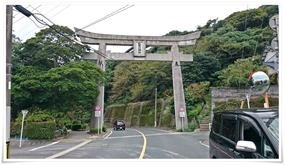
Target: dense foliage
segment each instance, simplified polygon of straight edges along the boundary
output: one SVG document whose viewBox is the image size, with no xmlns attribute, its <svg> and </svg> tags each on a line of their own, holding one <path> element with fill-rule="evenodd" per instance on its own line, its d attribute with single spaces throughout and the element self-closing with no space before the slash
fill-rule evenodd
<svg viewBox="0 0 285 165">
<path fill-rule="evenodd" d="M 95 63 L 87 61 L 83 61 L 82 58 L 85 47 L 78 44 L 69 38 L 74 38 L 74 32 L 68 28 L 56 25 L 51 28 L 44 29 L 35 35 L 37 36 L 22 43 L 14 36 L 13 53 L 13 65 L 15 65 L 13 71 L 11 95 L 12 119 L 14 120 L 23 109 L 29 110 L 28 120 L 35 120 L 39 117 L 32 115 L 40 111 L 43 112 L 48 116 L 52 117 L 56 125 L 65 125 L 72 124 L 72 121 L 79 121 L 85 123 L 90 121 L 91 110 L 94 105 L 99 92 L 98 87 L 105 83 L 106 77 L 102 70 L 97 67 Z M 40 118 L 38 122 L 43 121 L 46 119 Z"/>
</svg>

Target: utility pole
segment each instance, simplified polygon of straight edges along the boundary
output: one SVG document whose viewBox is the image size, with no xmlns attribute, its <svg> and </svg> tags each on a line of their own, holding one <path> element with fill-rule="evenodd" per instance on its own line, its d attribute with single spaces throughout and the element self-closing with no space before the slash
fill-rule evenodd
<svg viewBox="0 0 285 165">
<path fill-rule="evenodd" d="M 154 126 L 156 129 L 157 125 L 157 86 L 155 89 L 155 119 Z"/>
<path fill-rule="evenodd" d="M 12 66 L 12 28 L 13 6 L 11 5 L 7 5 L 6 8 L 6 158 L 9 159 L 10 157 L 10 130 L 11 102 L 11 82 L 12 72 L 11 74 Z"/>
</svg>

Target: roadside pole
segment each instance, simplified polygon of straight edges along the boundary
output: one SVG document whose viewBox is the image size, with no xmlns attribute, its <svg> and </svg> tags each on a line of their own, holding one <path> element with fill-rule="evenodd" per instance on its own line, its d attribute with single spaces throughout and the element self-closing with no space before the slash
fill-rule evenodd
<svg viewBox="0 0 285 165">
<path fill-rule="evenodd" d="M 12 72 L 11 74 L 12 66 L 12 32 L 13 6 L 11 5 L 6 5 L 6 158 L 9 159 L 10 157 L 10 128 L 11 108 L 11 80 Z"/>
<path fill-rule="evenodd" d="M 182 122 L 182 125 L 181 129 L 182 127 L 182 132 L 184 132 L 184 126 L 183 121 L 184 123 L 183 118 L 182 116 L 181 118 Z"/>
<path fill-rule="evenodd" d="M 98 130 L 97 131 L 99 136 L 100 127 L 99 123 L 99 119 L 101 116 L 101 110 L 100 112 L 101 108 L 101 107 L 97 105 L 95 108 L 95 117 L 97 117 L 98 121 Z"/>
<path fill-rule="evenodd" d="M 155 88 L 155 119 L 154 126 L 156 129 L 157 125 L 157 88 Z"/>
<path fill-rule="evenodd" d="M 264 104 L 264 108 L 269 108 L 269 104 L 268 93 L 266 91 L 264 94 L 265 103 Z"/>
<path fill-rule="evenodd" d="M 182 132 L 184 132 L 184 121 L 185 113 L 185 109 L 184 108 L 180 108 L 179 113 L 179 114 L 181 118 L 181 124 Z"/>
<path fill-rule="evenodd" d="M 248 94 L 246 95 L 247 103 L 248 108 L 250 108 L 250 95 Z"/>
<path fill-rule="evenodd" d="M 28 110 L 22 110 L 22 120 L 21 129 L 20 140 L 19 147 L 21 147 L 21 146 L 22 142 L 21 144 L 22 140 L 23 130 L 25 115 L 26 116 L 28 112 Z"/>
<path fill-rule="evenodd" d="M 100 134 L 99 131 L 100 131 L 99 122 L 99 116 L 98 119 L 98 136 Z"/>
</svg>

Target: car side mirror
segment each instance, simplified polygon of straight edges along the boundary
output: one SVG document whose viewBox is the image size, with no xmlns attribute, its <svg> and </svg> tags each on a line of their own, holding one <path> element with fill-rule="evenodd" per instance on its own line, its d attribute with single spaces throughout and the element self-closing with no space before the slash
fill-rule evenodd
<svg viewBox="0 0 285 165">
<path fill-rule="evenodd" d="M 245 141 L 241 140 L 237 142 L 236 146 L 236 150 L 246 152 L 254 152 L 256 151 L 256 147 L 254 143 L 251 141 Z"/>
</svg>

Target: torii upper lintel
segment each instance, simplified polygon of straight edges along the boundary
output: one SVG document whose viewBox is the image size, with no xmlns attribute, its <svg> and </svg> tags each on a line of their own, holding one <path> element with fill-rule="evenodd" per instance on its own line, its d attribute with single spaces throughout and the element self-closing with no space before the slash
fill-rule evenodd
<svg viewBox="0 0 285 165">
<path fill-rule="evenodd" d="M 97 44 L 97 45 L 103 42 L 107 45 L 118 45 L 133 46 L 135 40 L 136 41 L 144 41 L 146 46 L 169 46 L 176 45 L 180 46 L 195 45 L 196 41 L 200 36 L 201 31 L 199 31 L 185 35 L 175 36 L 147 36 L 127 35 L 121 35 L 107 34 L 95 33 L 82 30 L 75 28 L 76 34 L 80 39 L 82 43 L 87 44 Z"/>
</svg>

